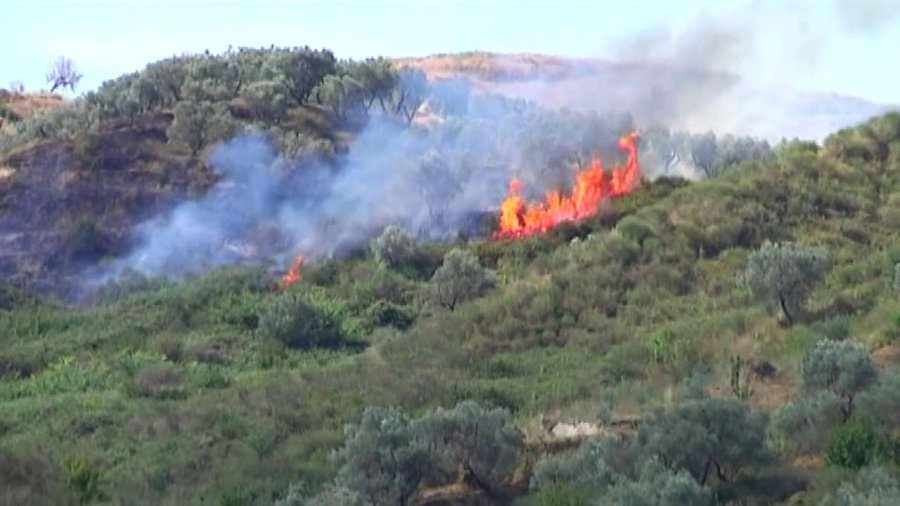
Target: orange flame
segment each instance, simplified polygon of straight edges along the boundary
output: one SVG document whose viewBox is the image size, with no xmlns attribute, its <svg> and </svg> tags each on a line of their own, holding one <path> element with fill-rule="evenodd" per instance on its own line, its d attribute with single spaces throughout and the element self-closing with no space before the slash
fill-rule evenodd
<svg viewBox="0 0 900 506">
<path fill-rule="evenodd" d="M 596 213 L 603 199 L 622 196 L 634 190 L 639 183 L 640 173 L 637 157 L 637 133 L 631 133 L 620 138 L 619 147 L 628 153 L 625 165 L 614 165 L 608 182 L 599 155 L 593 158 L 590 167 L 576 174 L 576 181 L 570 196 L 564 196 L 558 191 L 548 191 L 542 202 L 527 204 L 519 194 L 522 188 L 522 182 L 516 178 L 509 182 L 509 195 L 500 206 L 499 230 L 494 234 L 497 239 L 517 238 L 545 231 L 564 221 L 573 221 Z"/>
<path fill-rule="evenodd" d="M 301 276 L 301 270 L 304 263 L 305 259 L 303 254 L 298 254 L 293 260 L 288 270 L 279 282 L 278 285 L 280 289 L 285 290 L 290 288 L 300 280 Z"/>
</svg>

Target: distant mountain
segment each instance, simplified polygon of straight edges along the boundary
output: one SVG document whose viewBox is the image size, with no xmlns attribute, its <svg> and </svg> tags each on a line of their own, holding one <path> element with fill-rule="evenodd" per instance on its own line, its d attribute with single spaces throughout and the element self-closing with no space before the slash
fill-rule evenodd
<svg viewBox="0 0 900 506">
<path fill-rule="evenodd" d="M 469 77 L 475 90 L 531 100 L 547 107 L 586 110 L 630 112 L 640 124 L 658 122 L 670 127 L 699 131 L 709 130 L 762 137 L 772 140 L 795 137 L 819 140 L 837 129 L 856 124 L 870 117 L 899 107 L 870 102 L 859 98 L 831 93 L 810 93 L 772 87 L 752 86 L 735 75 L 654 63 L 616 62 L 599 59 L 581 59 L 539 54 L 501 54 L 472 52 L 458 54 L 396 59 L 394 63 L 422 69 L 431 79 Z"/>
</svg>

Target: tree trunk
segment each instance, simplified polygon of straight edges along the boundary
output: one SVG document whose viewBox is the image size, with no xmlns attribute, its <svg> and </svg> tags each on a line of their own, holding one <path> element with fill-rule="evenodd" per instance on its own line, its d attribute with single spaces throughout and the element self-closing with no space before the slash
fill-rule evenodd
<svg viewBox="0 0 900 506">
<path fill-rule="evenodd" d="M 793 317 L 788 310 L 786 306 L 786 302 L 784 296 L 781 295 L 779 296 L 780 306 L 788 322 L 788 326 L 793 325 L 794 321 Z"/>
</svg>

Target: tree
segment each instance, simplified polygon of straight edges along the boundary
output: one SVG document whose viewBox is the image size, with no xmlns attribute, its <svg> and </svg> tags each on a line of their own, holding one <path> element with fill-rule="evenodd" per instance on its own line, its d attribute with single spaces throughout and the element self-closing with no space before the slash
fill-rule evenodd
<svg viewBox="0 0 900 506">
<path fill-rule="evenodd" d="M 604 498 L 601 504 L 611 504 L 625 506 L 670 506 L 693 505 L 698 506 L 715 504 L 712 493 L 700 485 L 686 471 L 669 469 L 655 460 L 650 460 L 645 463 L 638 478 L 633 480 L 629 479 L 619 480 Z"/>
<path fill-rule="evenodd" d="M 695 138 L 691 144 L 690 151 L 693 163 L 697 168 L 701 169 L 707 177 L 711 177 L 715 175 L 720 165 L 718 159 L 718 146 L 715 134 L 711 132 L 707 133 Z"/>
<path fill-rule="evenodd" d="M 370 407 L 365 410 L 359 426 L 348 426 L 345 430 L 346 443 L 338 453 L 338 458 L 342 463 L 337 479 L 338 484 L 360 493 L 373 504 L 406 505 L 422 481 L 434 471 L 431 451 L 421 436 L 417 423 L 395 408 Z"/>
<path fill-rule="evenodd" d="M 389 225 L 378 238 L 372 241 L 371 245 L 371 249 L 376 260 L 388 267 L 395 268 L 410 260 L 416 254 L 416 247 L 415 240 L 401 227 L 397 225 Z"/>
<path fill-rule="evenodd" d="M 428 300 L 447 309 L 454 310 L 458 304 L 480 296 L 495 285 L 496 279 L 492 272 L 482 267 L 474 255 L 458 248 L 454 248 L 444 256 L 443 263 L 435 272 L 426 290 Z"/>
<path fill-rule="evenodd" d="M 622 462 L 614 452 L 615 447 L 620 444 L 619 438 L 607 437 L 601 440 L 589 440 L 583 443 L 577 450 L 559 455 L 550 455 L 541 458 L 534 466 L 530 483 L 530 488 L 539 490 L 546 488 L 555 483 L 564 483 L 574 485 L 583 490 L 602 492 L 615 482 L 619 474 L 619 469 L 612 467 Z"/>
<path fill-rule="evenodd" d="M 686 401 L 669 412 L 659 410 L 650 415 L 639 428 L 637 443 L 640 453 L 645 458 L 657 458 L 662 465 L 671 470 L 685 469 L 702 485 L 706 484 L 713 471 L 722 482 L 730 481 L 746 467 L 763 464 L 773 456 L 766 444 L 765 431 L 768 421 L 765 413 L 751 410 L 746 404 L 734 399 L 716 398 Z"/>
<path fill-rule="evenodd" d="M 185 100 L 177 104 L 174 110 L 174 119 L 166 132 L 169 141 L 183 144 L 188 147 L 193 155 L 197 154 L 201 149 L 211 143 L 228 137 L 236 131 L 237 123 L 233 120 L 227 107 L 219 102 Z"/>
<path fill-rule="evenodd" d="M 261 335 L 274 339 L 291 348 L 309 348 L 318 346 L 333 347 L 338 345 L 343 337 L 340 323 L 334 315 L 322 310 L 301 294 L 294 292 L 289 292 L 276 297 L 263 307 L 259 321 L 259 331 Z"/>
<path fill-rule="evenodd" d="M 46 81 L 52 85 L 50 92 L 53 92 L 60 88 L 68 87 L 73 92 L 82 76 L 78 71 L 73 61 L 61 55 L 52 66 L 46 75 Z"/>
<path fill-rule="evenodd" d="M 408 124 L 412 122 L 421 105 L 427 97 L 429 86 L 427 79 L 423 71 L 417 69 L 403 68 L 399 73 L 395 94 L 395 99 L 394 114 L 403 114 Z"/>
<path fill-rule="evenodd" d="M 462 401 L 452 411 L 439 408 L 421 419 L 421 429 L 434 449 L 437 463 L 449 473 L 460 473 L 464 481 L 484 491 L 491 497 L 497 497 L 498 486 L 512 475 L 522 443 L 522 436 L 511 424 L 510 412 L 503 408 L 485 409 L 473 401 Z"/>
<path fill-rule="evenodd" d="M 845 421 L 853 414 L 855 397 L 858 393 L 874 383 L 877 377 L 877 372 L 865 347 L 859 343 L 848 341 L 821 340 L 808 350 L 801 364 L 800 371 L 802 385 L 805 391 L 811 393 L 824 390 L 832 392 L 842 400 L 840 408 Z"/>
<path fill-rule="evenodd" d="M 822 248 L 810 247 L 793 243 L 774 243 L 766 241 L 760 249 L 750 254 L 746 268 L 741 277 L 742 282 L 751 292 L 753 296 L 766 302 L 777 302 L 789 324 L 793 324 L 797 315 L 812 289 L 822 277 L 828 265 L 827 251 Z"/>
</svg>

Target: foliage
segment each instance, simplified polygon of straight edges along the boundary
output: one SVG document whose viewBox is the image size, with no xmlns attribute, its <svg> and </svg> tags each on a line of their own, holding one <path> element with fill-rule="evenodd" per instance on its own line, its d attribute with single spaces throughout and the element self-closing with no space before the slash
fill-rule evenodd
<svg viewBox="0 0 900 506">
<path fill-rule="evenodd" d="M 686 401 L 669 412 L 658 410 L 651 414 L 639 427 L 638 443 L 643 455 L 656 457 L 667 468 L 672 470 L 683 469 L 692 475 L 701 485 L 705 485 L 713 472 L 723 483 L 732 480 L 744 469 L 765 463 L 771 459 L 772 455 L 765 442 L 765 431 L 768 420 L 764 413 L 752 411 L 747 405 L 736 399 L 707 399 Z"/>
<path fill-rule="evenodd" d="M 841 398 L 841 410 L 845 420 L 853 414 L 855 396 L 876 381 L 876 370 L 866 349 L 862 344 L 850 341 L 841 341 L 821 340 L 808 350 L 801 363 L 800 374 L 803 388 L 809 393 L 826 389 Z"/>
<path fill-rule="evenodd" d="M 645 464 L 638 478 L 633 480 L 626 479 L 618 481 L 610 490 L 607 496 L 601 502 L 605 504 L 628 505 L 658 505 L 662 506 L 691 505 L 711 505 L 715 503 L 711 492 L 696 482 L 689 473 L 681 470 L 674 471 L 656 461 L 651 460 Z"/>
<path fill-rule="evenodd" d="M 65 465 L 66 475 L 66 484 L 76 495 L 80 503 L 84 504 L 100 498 L 102 494 L 100 488 L 102 474 L 90 463 L 83 457 L 74 457 L 67 460 Z"/>
<path fill-rule="evenodd" d="M 412 259 L 416 252 L 416 246 L 414 238 L 410 235 L 401 227 L 397 225 L 390 225 L 384 229 L 380 236 L 371 242 L 371 246 L 372 252 L 376 260 L 388 267 L 393 268 L 397 268 Z"/>
<path fill-rule="evenodd" d="M 310 301 L 306 295 L 298 292 L 288 292 L 268 301 L 261 310 L 258 332 L 263 336 L 276 340 L 291 348 L 335 347 L 341 344 L 344 336 L 339 319 L 333 311 L 329 312 Z"/>
<path fill-rule="evenodd" d="M 433 472 L 433 460 L 425 440 L 419 436 L 417 424 L 406 415 L 393 408 L 371 408 L 366 408 L 359 426 L 349 426 L 345 429 L 346 443 L 337 456 L 342 463 L 337 479 L 340 484 L 363 495 L 368 501 L 377 504 L 407 504 L 421 482 Z"/>
<path fill-rule="evenodd" d="M 463 401 L 450 410 L 439 408 L 420 419 L 420 429 L 434 449 L 437 464 L 449 473 L 461 471 L 463 481 L 471 483 L 493 495 L 499 486 L 512 475 L 522 443 L 522 438 L 518 431 L 511 426 L 510 413 L 504 408 L 485 409 L 473 401 Z"/>
<path fill-rule="evenodd" d="M 452 310 L 462 303 L 480 296 L 495 285 L 495 274 L 481 266 L 476 256 L 455 247 L 444 256 L 443 264 L 436 270 L 429 283 L 426 293 L 426 300 L 431 303 Z"/>
<path fill-rule="evenodd" d="M 900 494 L 900 480 L 885 469 L 880 467 L 875 467 L 861 471 L 854 483 L 841 486 L 836 493 L 827 497 L 823 503 L 827 506 L 887 506 L 895 503 L 897 498 Z"/>
<path fill-rule="evenodd" d="M 767 241 L 759 249 L 750 255 L 747 266 L 742 276 L 742 281 L 757 299 L 767 303 L 776 302 L 789 323 L 793 323 L 810 292 L 822 276 L 827 265 L 827 254 L 825 250 L 792 243 L 772 243 Z"/>
<path fill-rule="evenodd" d="M 825 452 L 825 459 L 828 464 L 855 469 L 859 469 L 875 462 L 881 452 L 879 442 L 870 422 L 865 419 L 856 417 L 849 420 L 836 431 Z"/>
<path fill-rule="evenodd" d="M 602 492 L 613 483 L 617 475 L 616 469 L 610 466 L 618 464 L 615 453 L 616 446 L 620 444 L 617 438 L 609 437 L 599 440 L 590 440 L 581 445 L 577 450 L 559 455 L 544 456 L 534 466 L 530 483 L 532 489 L 542 490 L 557 484 L 565 483 L 587 491 Z"/>
<path fill-rule="evenodd" d="M 895 433 L 900 427 L 900 371 L 894 369 L 879 375 L 878 381 L 859 395 L 858 404 L 858 410 L 862 415 L 871 420 L 879 433 L 886 436 Z"/>
<path fill-rule="evenodd" d="M 842 422 L 841 407 L 841 399 L 832 392 L 827 390 L 800 397 L 778 409 L 772 420 L 772 428 L 779 436 L 783 444 L 804 453 L 821 451 L 830 439 L 833 432 Z"/>
<path fill-rule="evenodd" d="M 192 154 L 196 154 L 204 147 L 216 141 L 224 139 L 234 133 L 237 127 L 226 107 L 219 102 L 199 101 L 182 101 L 177 104 L 174 111 L 174 119 L 167 131 L 167 136 L 170 141 L 180 143 L 188 147 Z"/>
</svg>

